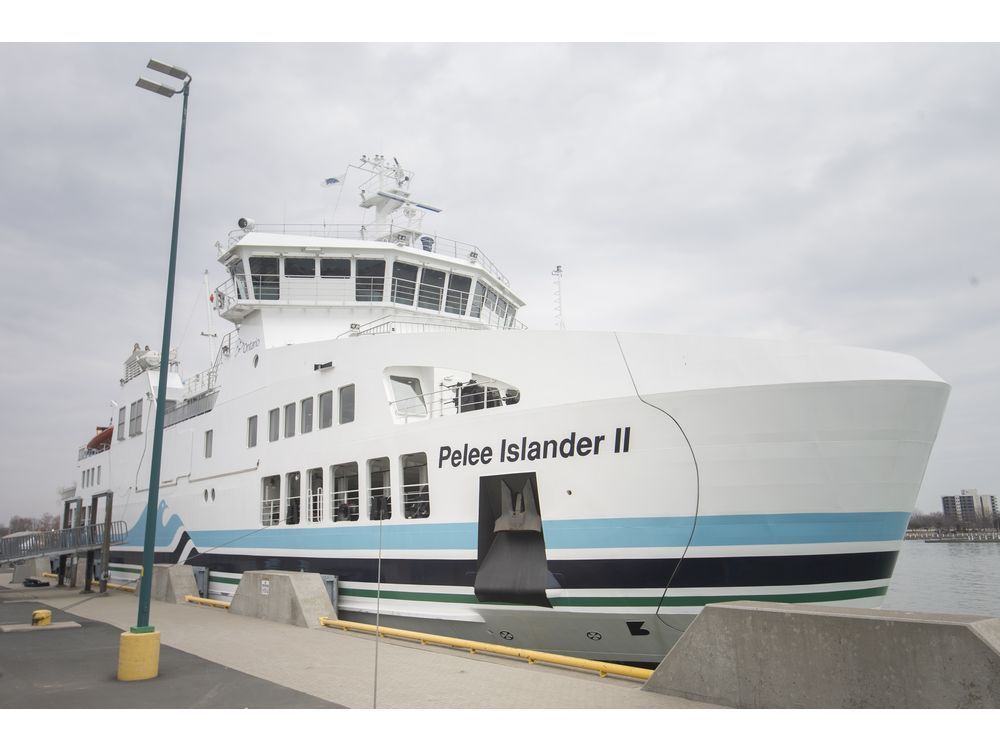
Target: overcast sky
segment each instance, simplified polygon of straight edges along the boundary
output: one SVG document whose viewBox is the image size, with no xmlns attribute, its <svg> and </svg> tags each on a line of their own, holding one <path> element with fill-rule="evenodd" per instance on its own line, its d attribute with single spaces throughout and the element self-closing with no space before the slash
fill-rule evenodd
<svg viewBox="0 0 1000 750">
<path fill-rule="evenodd" d="M 0 396 L 7 427 L 0 457 L 0 517 L 57 511 L 56 488 L 74 480 L 76 452 L 110 416 L 124 360 L 135 341 L 159 348 L 181 104 L 134 88 L 149 56 L 166 60 L 192 71 L 173 339 L 189 375 L 208 366 L 202 271 L 217 285 L 223 278 L 214 248 L 244 215 L 265 222 L 331 222 L 339 196 L 339 223 L 360 221 L 355 191 L 319 187 L 364 153 L 393 155 L 416 173 L 414 192 L 446 210 L 425 227 L 484 248 L 528 303 L 521 317 L 531 328 L 554 328 L 552 268 L 562 264 L 564 321 L 573 330 L 612 330 L 815 339 L 915 354 L 954 387 L 917 507 L 938 510 L 941 496 L 969 487 L 1000 495 L 1000 252 L 1000 47 L 993 45 L 884 46 L 726 45 L 36 45 L 2 44 L 0 48 L 0 332 Z"/>
</svg>

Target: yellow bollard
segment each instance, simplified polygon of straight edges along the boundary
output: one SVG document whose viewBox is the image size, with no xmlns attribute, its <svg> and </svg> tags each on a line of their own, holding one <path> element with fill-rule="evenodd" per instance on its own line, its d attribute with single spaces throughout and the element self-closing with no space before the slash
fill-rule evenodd
<svg viewBox="0 0 1000 750">
<path fill-rule="evenodd" d="M 160 633 L 156 631 L 139 633 L 131 632 L 123 632 L 120 637 L 120 647 L 117 677 L 119 681 L 134 681 L 150 679 L 158 676 L 160 644 Z"/>
<path fill-rule="evenodd" d="M 49 610 L 42 609 L 33 611 L 31 626 L 46 626 L 51 624 L 51 611 Z"/>
</svg>

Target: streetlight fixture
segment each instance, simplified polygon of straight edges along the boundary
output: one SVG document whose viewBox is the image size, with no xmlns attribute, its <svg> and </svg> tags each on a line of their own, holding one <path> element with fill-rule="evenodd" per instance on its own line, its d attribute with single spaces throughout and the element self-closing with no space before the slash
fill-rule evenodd
<svg viewBox="0 0 1000 750">
<path fill-rule="evenodd" d="M 154 560 L 155 536 L 159 495 L 160 476 L 167 380 L 170 361 L 170 341 L 177 247 L 188 97 L 192 76 L 183 69 L 151 58 L 147 64 L 148 69 L 180 79 L 182 84 L 179 90 L 139 77 L 135 86 L 169 98 L 182 92 L 183 100 L 179 149 L 165 308 L 155 412 L 155 421 L 147 503 L 142 572 L 140 583 L 137 625 L 121 636 L 118 675 L 118 680 L 139 680 L 157 677 L 159 660 L 159 635 L 149 623 L 149 616 Z"/>
</svg>

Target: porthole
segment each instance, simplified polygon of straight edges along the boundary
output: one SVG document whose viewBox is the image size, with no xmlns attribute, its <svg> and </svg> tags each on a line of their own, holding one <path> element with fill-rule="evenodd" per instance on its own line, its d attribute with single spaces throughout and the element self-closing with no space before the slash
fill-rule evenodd
<svg viewBox="0 0 1000 750">
<path fill-rule="evenodd" d="M 258 365 L 259 361 L 259 355 L 255 354 L 253 358 L 253 366 L 255 369 Z"/>
<path fill-rule="evenodd" d="M 207 502 L 208 500 L 208 491 L 206 488 L 203 492 L 204 497 L 204 501 Z"/>
<path fill-rule="evenodd" d="M 211 499 L 214 503 L 215 500 L 216 494 L 214 487 L 211 490 Z"/>
</svg>

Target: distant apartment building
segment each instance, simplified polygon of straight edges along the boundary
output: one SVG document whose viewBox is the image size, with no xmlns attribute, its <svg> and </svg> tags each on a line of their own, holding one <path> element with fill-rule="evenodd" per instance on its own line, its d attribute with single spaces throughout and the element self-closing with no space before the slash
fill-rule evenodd
<svg viewBox="0 0 1000 750">
<path fill-rule="evenodd" d="M 960 522 L 970 523 L 974 521 L 983 520 L 992 522 L 1000 518 L 997 499 L 996 495 L 981 494 L 975 489 L 963 489 L 959 495 L 942 497 L 942 508 L 945 518 Z"/>
</svg>

